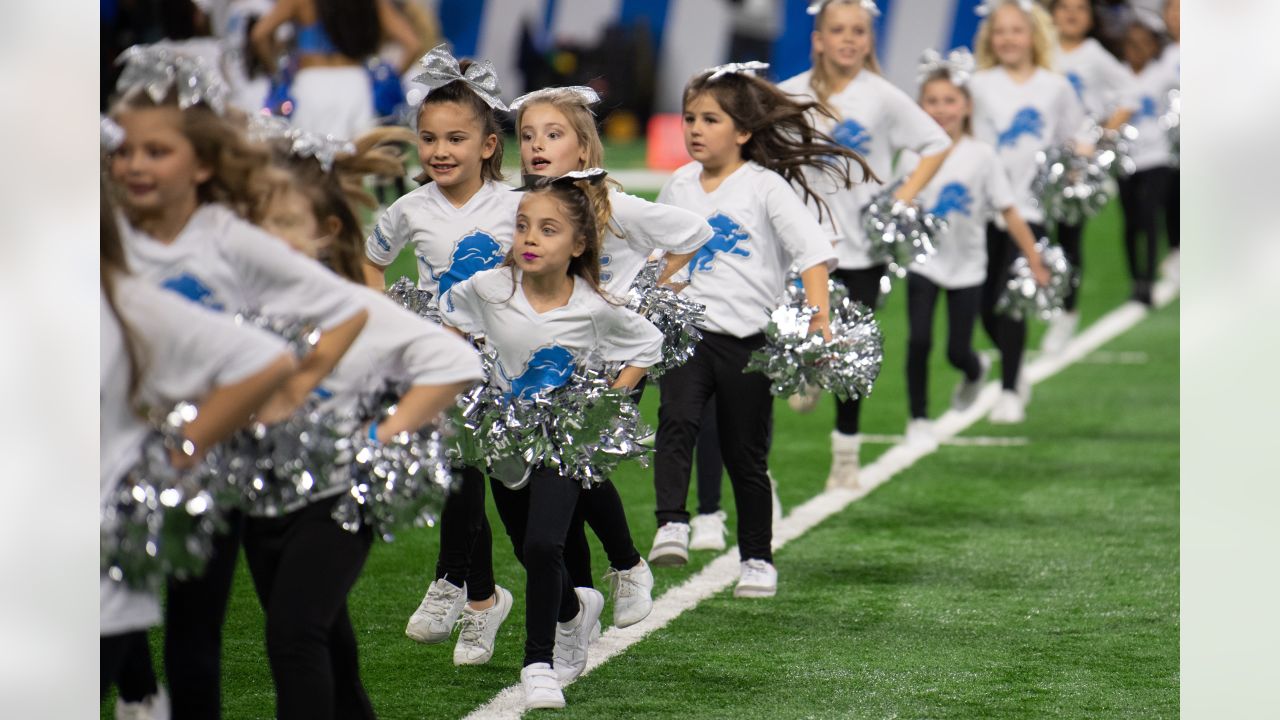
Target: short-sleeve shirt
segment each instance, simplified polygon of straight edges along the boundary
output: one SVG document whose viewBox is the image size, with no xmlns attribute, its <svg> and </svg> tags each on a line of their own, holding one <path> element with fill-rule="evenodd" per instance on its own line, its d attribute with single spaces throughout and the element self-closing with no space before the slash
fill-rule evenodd
<svg viewBox="0 0 1280 720">
<path fill-rule="evenodd" d="M 611 228 L 605 234 L 601 255 L 601 284 L 606 292 L 615 297 L 624 297 L 651 254 L 656 250 L 677 254 L 692 253 L 715 235 L 706 219 L 681 208 L 655 203 L 612 189 L 609 194 L 612 213 L 612 222 L 622 233 L 622 238 Z"/>
</svg>

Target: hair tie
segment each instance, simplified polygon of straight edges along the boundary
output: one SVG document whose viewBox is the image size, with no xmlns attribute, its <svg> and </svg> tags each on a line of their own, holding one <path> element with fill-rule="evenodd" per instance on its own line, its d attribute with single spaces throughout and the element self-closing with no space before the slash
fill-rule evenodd
<svg viewBox="0 0 1280 720">
<path fill-rule="evenodd" d="M 939 72 L 945 71 L 953 84 L 959 87 L 966 87 L 975 69 L 975 61 L 973 55 L 965 48 L 957 48 L 952 50 L 945 59 L 935 50 L 931 48 L 926 50 L 922 53 L 917 72 L 918 84 L 921 88 L 932 77 Z"/>
<path fill-rule="evenodd" d="M 180 47 L 170 42 L 163 45 L 135 45 L 122 52 L 115 64 L 125 66 L 116 85 L 118 92 L 126 96 L 136 92 L 145 92 L 155 103 L 162 103 L 171 89 L 177 93 L 179 109 L 185 110 L 199 103 L 205 103 L 219 116 L 224 115 L 230 90 L 218 70 L 209 67 L 203 58 L 183 53 Z"/>
<path fill-rule="evenodd" d="M 515 191 L 524 192 L 555 185 L 565 186 L 574 185 L 579 181 L 585 180 L 592 185 L 598 185 L 606 178 L 607 172 L 600 168 L 589 168 L 584 170 L 576 170 L 557 177 L 528 174 L 522 176 L 523 185 L 515 189 Z"/>
<path fill-rule="evenodd" d="M 425 72 L 412 78 L 412 82 L 423 84 L 429 88 L 422 98 L 429 96 L 430 92 L 452 82 L 461 81 L 468 86 L 493 109 L 504 111 L 508 109 L 500 98 L 500 90 L 498 78 L 492 62 L 486 60 L 473 62 L 464 73 L 461 69 L 458 61 L 448 50 L 447 44 L 441 42 L 418 61 Z M 410 104 L 418 105 L 421 101 Z"/>
<path fill-rule="evenodd" d="M 539 101 L 555 93 L 567 93 L 574 96 L 588 106 L 598 103 L 601 99 L 599 95 L 593 88 L 586 86 L 568 86 L 566 87 L 552 87 L 540 89 L 517 97 L 508 107 L 510 111 L 515 112 L 522 106 L 531 102 Z"/>
<path fill-rule="evenodd" d="M 977 16 L 984 18 L 988 16 L 1001 6 L 1008 4 L 1015 4 L 1025 12 L 1029 14 L 1033 12 L 1034 0 L 983 0 L 980 4 L 976 6 L 974 11 Z"/>
<path fill-rule="evenodd" d="M 874 0 L 858 0 L 858 4 L 873 18 L 880 18 L 881 12 Z M 807 13 L 812 16 L 818 15 L 832 0 L 815 0 L 807 7 Z"/>
<path fill-rule="evenodd" d="M 726 75 L 735 75 L 740 74 L 758 78 L 758 72 L 768 69 L 770 64 L 758 61 L 749 61 L 740 63 L 728 63 L 703 70 L 700 75 L 710 74 L 705 80 L 710 82 Z"/>
</svg>

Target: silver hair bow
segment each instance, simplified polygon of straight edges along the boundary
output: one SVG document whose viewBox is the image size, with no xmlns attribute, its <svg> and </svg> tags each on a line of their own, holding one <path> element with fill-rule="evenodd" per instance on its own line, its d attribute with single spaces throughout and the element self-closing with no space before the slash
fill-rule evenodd
<svg viewBox="0 0 1280 720">
<path fill-rule="evenodd" d="M 729 63 L 713 67 L 703 71 L 702 74 L 709 74 L 706 81 L 713 81 L 723 76 L 733 74 L 742 74 L 755 77 L 761 71 L 768 69 L 770 64 L 758 61 L 749 61 L 741 63 Z"/>
<path fill-rule="evenodd" d="M 113 152 L 121 146 L 126 138 L 126 134 L 123 128 L 112 119 L 106 116 L 102 116 L 100 120 L 100 141 L 102 149 L 106 152 Z"/>
<path fill-rule="evenodd" d="M 202 102 L 222 116 L 225 112 L 227 99 L 230 93 L 227 83 L 216 69 L 209 67 L 203 59 L 182 53 L 171 46 L 163 47 L 156 45 L 135 45 L 124 51 L 116 62 L 125 65 L 116 87 L 123 96 L 144 91 L 156 103 L 163 102 L 171 88 L 177 95 L 179 108 L 184 110 Z"/>
<path fill-rule="evenodd" d="M 527 103 L 542 100 L 551 96 L 562 93 L 574 95 L 588 106 L 598 103 L 601 99 L 598 93 L 590 87 L 584 86 L 569 86 L 567 87 L 555 87 L 545 88 L 527 93 L 516 98 L 509 106 L 509 110 L 514 112 Z"/>
<path fill-rule="evenodd" d="M 858 0 L 858 4 L 873 18 L 877 18 L 882 14 L 874 0 Z M 808 15 L 817 16 L 832 0 L 815 0 L 809 4 L 807 11 Z"/>
<path fill-rule="evenodd" d="M 979 5 L 975 7 L 975 14 L 980 17 L 987 17 L 997 9 L 1006 4 L 1015 4 L 1026 13 L 1031 13 L 1034 5 L 1034 0 L 983 0 Z"/>
<path fill-rule="evenodd" d="M 338 155 L 353 155 L 357 149 L 352 141 L 327 134 L 322 136 L 290 125 L 283 118 L 261 114 L 255 114 L 250 117 L 247 134 L 249 139 L 254 142 L 271 142 L 283 139 L 290 143 L 290 153 L 301 158 L 314 157 L 326 173 L 330 172 Z"/>
<path fill-rule="evenodd" d="M 594 185 L 603 181 L 607 174 L 606 170 L 596 167 L 573 171 L 562 175 L 553 177 L 539 175 L 527 174 L 522 177 L 523 184 L 515 191 L 526 191 L 550 185 L 573 184 L 581 180 L 585 180 Z"/>
<path fill-rule="evenodd" d="M 412 81 L 429 87 L 428 93 L 452 82 L 463 81 L 493 109 L 507 111 L 507 107 L 500 98 L 499 81 L 493 64 L 487 60 L 475 62 L 469 66 L 465 73 L 461 70 L 459 62 L 449 51 L 447 45 L 442 42 L 422 57 L 419 63 L 425 72 L 414 77 Z"/>
<path fill-rule="evenodd" d="M 951 82 L 960 87 L 966 86 L 975 69 L 975 59 L 969 50 L 965 48 L 955 48 L 944 58 L 936 50 L 929 48 L 922 53 L 917 72 L 918 85 L 923 86 L 932 76 L 941 71 L 945 71 L 948 75 Z"/>
</svg>

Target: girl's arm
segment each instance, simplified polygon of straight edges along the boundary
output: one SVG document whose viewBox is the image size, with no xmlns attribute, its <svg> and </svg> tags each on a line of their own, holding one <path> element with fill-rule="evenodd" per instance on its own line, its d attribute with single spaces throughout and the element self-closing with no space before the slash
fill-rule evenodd
<svg viewBox="0 0 1280 720">
<path fill-rule="evenodd" d="M 376 437 L 379 443 L 386 442 L 401 432 L 415 432 L 425 426 L 438 420 L 444 411 L 453 406 L 459 394 L 467 390 L 473 383 L 468 381 L 442 385 L 417 385 L 410 388 L 399 400 L 395 414 L 385 417 L 376 424 Z"/>
<path fill-rule="evenodd" d="M 627 365 L 619 373 L 617 378 L 611 387 L 615 389 L 633 390 L 638 383 L 643 379 L 647 372 L 647 368 L 643 368 Z"/>
<path fill-rule="evenodd" d="M 657 282 L 660 285 L 667 283 L 677 272 L 685 267 L 691 260 L 696 255 L 696 251 L 688 253 L 667 253 L 663 256 L 665 261 L 661 272 Z"/>
<path fill-rule="evenodd" d="M 378 0 L 377 5 L 378 18 L 384 34 L 403 48 L 403 63 L 398 72 L 402 75 L 410 69 L 425 52 L 421 41 L 406 18 L 387 0 Z"/>
<path fill-rule="evenodd" d="M 807 304 L 818 307 L 818 312 L 811 318 L 809 332 L 821 332 L 825 340 L 831 340 L 830 323 L 830 304 L 828 283 L 829 275 L 825 264 L 818 264 L 803 271 L 800 275 L 806 298 Z"/>
<path fill-rule="evenodd" d="M 283 354 L 266 367 L 240 381 L 216 388 L 209 392 L 199 405 L 197 417 L 183 427 L 184 437 L 194 445 L 195 453 L 190 455 L 175 451 L 171 453 L 171 462 L 176 469 L 187 469 L 194 465 L 207 449 L 227 438 L 235 431 L 249 422 L 252 415 L 293 372 L 298 365 L 291 354 Z"/>
<path fill-rule="evenodd" d="M 909 175 L 895 193 L 894 197 L 905 202 L 911 202 L 919 193 L 933 178 L 946 159 L 951 149 L 949 146 L 948 149 L 932 155 L 922 157 L 914 171 Z"/>
<path fill-rule="evenodd" d="M 385 291 L 386 287 L 386 280 L 385 275 L 386 267 L 380 266 L 366 258 L 362 265 L 365 284 L 369 287 L 380 292 Z"/>
<path fill-rule="evenodd" d="M 1039 253 L 1035 245 L 1035 238 L 1029 226 L 1021 216 L 1015 206 L 1010 206 L 1001 212 L 1013 239 L 1023 254 L 1028 260 L 1034 277 L 1038 285 L 1045 286 L 1049 283 L 1050 274 L 1043 264 Z"/>
<path fill-rule="evenodd" d="M 324 332 L 315 348 L 306 358 L 297 372 L 268 400 L 259 413 L 259 421 L 268 424 L 279 422 L 293 414 L 303 403 L 312 391 L 335 367 L 360 334 L 368 318 L 368 310 L 361 309 L 350 318 Z"/>
<path fill-rule="evenodd" d="M 1119 108 L 1113 113 L 1103 125 L 1104 129 L 1111 130 L 1116 130 L 1130 120 L 1133 114 L 1132 110 L 1125 108 Z"/>
<path fill-rule="evenodd" d="M 274 34 L 277 28 L 292 17 L 295 13 L 294 0 L 279 0 L 266 15 L 260 18 L 251 32 L 250 39 L 254 51 L 267 68 L 268 72 L 273 73 L 277 70 Z"/>
</svg>

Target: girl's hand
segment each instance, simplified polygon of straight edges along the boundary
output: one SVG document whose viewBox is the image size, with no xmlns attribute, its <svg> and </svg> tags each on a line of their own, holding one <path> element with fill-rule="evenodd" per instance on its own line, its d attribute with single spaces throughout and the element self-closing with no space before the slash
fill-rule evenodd
<svg viewBox="0 0 1280 720">
<path fill-rule="evenodd" d="M 914 204 L 915 198 L 913 194 L 908 194 L 905 184 L 894 193 L 893 197 L 897 200 L 909 204 Z"/>
<path fill-rule="evenodd" d="M 816 314 L 810 319 L 809 330 L 810 334 L 820 332 L 826 342 L 830 342 L 832 339 L 829 317 L 825 314 Z"/>
<path fill-rule="evenodd" d="M 1045 287 L 1050 283 L 1051 275 L 1038 256 L 1030 261 L 1031 272 L 1038 286 Z"/>
</svg>

